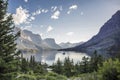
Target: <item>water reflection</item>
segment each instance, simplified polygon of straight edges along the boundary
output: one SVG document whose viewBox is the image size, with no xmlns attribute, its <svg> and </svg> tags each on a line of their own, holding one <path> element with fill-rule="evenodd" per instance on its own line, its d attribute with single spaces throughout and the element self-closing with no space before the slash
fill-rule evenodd
<svg viewBox="0 0 120 80">
<path fill-rule="evenodd" d="M 88 55 L 84 53 L 70 52 L 66 52 L 52 51 L 42 51 L 44 52 L 32 53 L 25 53 L 24 52 L 23 57 L 30 59 L 30 56 L 35 56 L 35 60 L 38 61 L 45 62 L 50 65 L 57 61 L 58 59 L 58 58 L 62 61 L 64 61 L 65 57 L 69 57 L 71 60 L 72 58 L 75 63 L 82 60 L 82 57 L 86 56 L 89 57 Z"/>
</svg>

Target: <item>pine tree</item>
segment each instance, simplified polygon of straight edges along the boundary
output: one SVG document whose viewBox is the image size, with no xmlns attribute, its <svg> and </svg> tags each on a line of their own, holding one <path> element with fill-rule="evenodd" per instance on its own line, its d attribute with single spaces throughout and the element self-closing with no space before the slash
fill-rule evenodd
<svg viewBox="0 0 120 80">
<path fill-rule="evenodd" d="M 83 69 L 82 73 L 87 73 L 88 71 L 89 60 L 88 62 L 89 58 L 84 56 L 82 59 L 81 65 L 82 71 Z"/>
<path fill-rule="evenodd" d="M 32 56 L 30 58 L 30 64 L 29 65 L 32 70 L 34 70 L 35 65 L 36 66 L 35 58 L 36 57 Z"/>
<path fill-rule="evenodd" d="M 69 77 L 73 76 L 74 68 L 73 60 L 71 61 L 69 57 L 67 58 L 65 58 L 64 65 L 64 76 L 65 74 L 68 78 Z"/>
<path fill-rule="evenodd" d="M 33 72 L 37 74 L 41 74 L 40 75 L 42 74 L 43 75 L 47 72 L 45 67 L 43 67 L 45 66 L 40 63 L 42 62 L 36 62 L 36 65 L 33 67 L 35 67 Z"/>
<path fill-rule="evenodd" d="M 22 72 L 25 73 L 26 73 L 30 70 L 29 63 L 25 58 L 22 58 L 21 69 Z"/>
<path fill-rule="evenodd" d="M 18 65 L 20 60 L 19 59 L 19 52 L 16 48 L 16 44 L 15 41 L 17 38 L 17 34 L 14 34 L 14 26 L 13 22 L 12 17 L 11 15 L 7 15 L 7 10 L 8 0 L 0 0 L 0 80 L 16 80 L 14 79 L 16 76 L 16 74 L 19 69 L 19 65 Z"/>
<path fill-rule="evenodd" d="M 75 65 L 75 75 L 79 75 L 81 72 L 80 62 L 77 62 Z"/>
<path fill-rule="evenodd" d="M 58 57 L 57 63 L 56 61 L 56 64 L 53 64 L 53 71 L 59 74 L 63 74 L 63 68 L 62 63 Z"/>
<path fill-rule="evenodd" d="M 97 71 L 98 70 L 98 66 L 102 66 L 102 64 L 104 60 L 102 56 L 98 54 L 97 53 L 96 49 L 95 52 L 94 51 L 92 58 L 91 56 L 90 65 L 91 69 L 89 70 L 93 72 L 93 71 Z"/>
</svg>

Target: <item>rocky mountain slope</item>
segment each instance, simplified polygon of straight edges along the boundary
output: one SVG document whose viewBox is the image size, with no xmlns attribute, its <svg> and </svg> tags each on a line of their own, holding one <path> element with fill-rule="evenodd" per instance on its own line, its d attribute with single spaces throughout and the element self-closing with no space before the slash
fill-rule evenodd
<svg viewBox="0 0 120 80">
<path fill-rule="evenodd" d="M 108 53 L 113 55 L 120 52 L 120 11 L 117 11 L 112 17 L 112 18 L 105 23 L 101 28 L 98 34 L 93 37 L 89 40 L 83 44 L 72 48 L 67 49 L 63 49 L 66 50 L 78 51 L 85 52 L 94 52 L 96 50 L 100 53 Z"/>
<path fill-rule="evenodd" d="M 41 36 L 37 34 L 34 34 L 30 31 L 26 30 L 22 30 L 16 27 L 15 29 L 15 33 L 16 32 L 20 31 L 21 35 L 20 36 L 17 40 L 16 42 L 17 44 L 17 48 L 23 51 L 30 51 L 31 52 L 32 51 L 33 52 L 45 50 L 50 50 L 61 49 L 61 47 L 57 44 L 56 43 L 54 39 L 50 38 L 48 38 L 44 40 L 42 40 Z"/>
<path fill-rule="evenodd" d="M 54 39 L 52 38 L 47 38 L 45 39 L 44 39 L 42 44 L 44 45 L 44 49 L 45 48 L 58 49 L 62 48 L 57 44 L 56 44 Z"/>
</svg>

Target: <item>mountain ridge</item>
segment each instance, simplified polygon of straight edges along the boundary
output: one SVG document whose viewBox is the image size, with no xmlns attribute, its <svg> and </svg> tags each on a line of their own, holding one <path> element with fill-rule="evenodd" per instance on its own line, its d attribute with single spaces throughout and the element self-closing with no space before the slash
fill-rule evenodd
<svg viewBox="0 0 120 80">
<path fill-rule="evenodd" d="M 16 40 L 17 46 L 18 49 L 24 52 L 34 52 L 32 53 L 36 52 L 39 52 L 45 50 L 54 50 L 61 49 L 61 47 L 57 44 L 53 38 L 47 38 L 43 40 L 39 34 L 35 34 L 28 30 L 21 30 L 20 28 L 16 27 L 14 30 L 14 31 L 16 34 L 19 30 L 20 32 L 21 33 L 19 38 Z"/>
<path fill-rule="evenodd" d="M 108 20 L 101 28 L 98 34 L 94 36 L 89 40 L 81 45 L 79 45 L 75 47 L 64 49 L 62 50 L 71 51 L 77 51 L 82 52 L 93 53 L 96 49 L 98 52 L 99 53 L 108 53 L 113 55 L 119 52 L 120 48 L 119 49 L 120 45 L 120 36 L 119 38 L 120 34 L 120 10 L 116 12 L 111 18 L 111 19 Z M 116 47 L 114 50 L 113 47 Z M 118 50 L 115 50 L 116 49 Z"/>
<path fill-rule="evenodd" d="M 83 44 L 84 42 L 73 43 L 67 42 L 65 43 L 63 42 L 59 44 L 63 49 L 66 48 L 75 47 L 75 46 Z"/>
</svg>

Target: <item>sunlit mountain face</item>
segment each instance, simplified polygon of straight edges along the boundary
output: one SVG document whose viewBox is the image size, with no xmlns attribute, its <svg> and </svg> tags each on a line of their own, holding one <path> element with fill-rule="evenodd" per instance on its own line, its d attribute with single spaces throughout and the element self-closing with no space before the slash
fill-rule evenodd
<svg viewBox="0 0 120 80">
<path fill-rule="evenodd" d="M 90 39 L 93 35 L 97 34 L 100 28 L 114 13 L 120 9 L 120 0 L 35 0 L 9 0 L 8 11 L 8 13 L 12 13 L 13 19 L 16 26 L 22 29 L 26 29 L 33 32 L 33 33 L 38 34 L 43 38 L 41 39 L 50 38 L 54 38 L 57 43 L 66 42 L 70 42 L 74 43 L 84 41 L 84 42 Z"/>
</svg>

